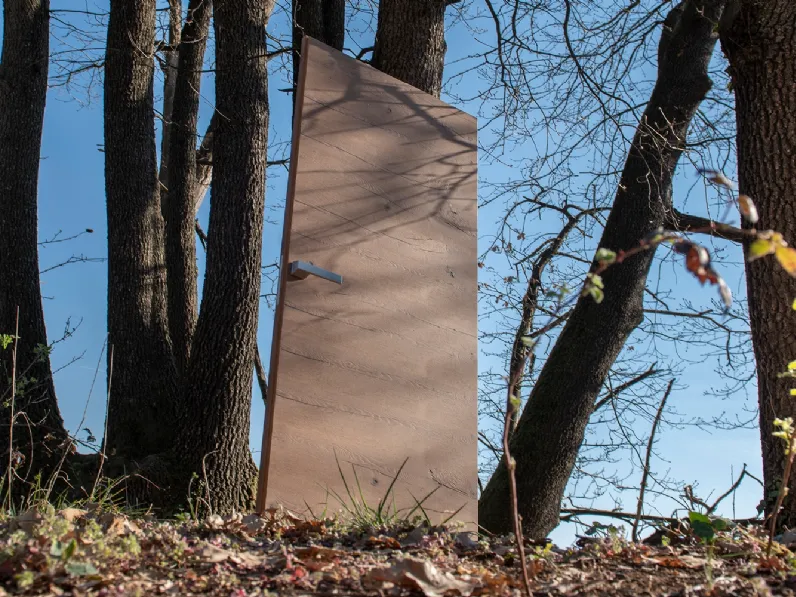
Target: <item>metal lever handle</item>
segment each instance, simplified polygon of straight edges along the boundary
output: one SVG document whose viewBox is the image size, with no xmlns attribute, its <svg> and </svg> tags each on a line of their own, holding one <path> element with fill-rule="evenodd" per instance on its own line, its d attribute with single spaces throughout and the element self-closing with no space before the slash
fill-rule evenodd
<svg viewBox="0 0 796 597">
<path fill-rule="evenodd" d="M 329 271 L 316 266 L 308 262 L 302 261 L 294 261 L 289 263 L 288 274 L 298 279 L 306 279 L 310 274 L 328 280 L 334 283 L 342 285 L 343 279 L 341 275 Z"/>
</svg>

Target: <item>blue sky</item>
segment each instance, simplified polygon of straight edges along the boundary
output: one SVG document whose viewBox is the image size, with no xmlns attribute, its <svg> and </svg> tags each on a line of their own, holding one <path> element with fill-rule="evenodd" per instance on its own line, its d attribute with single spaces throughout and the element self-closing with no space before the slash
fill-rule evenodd
<svg viewBox="0 0 796 597">
<path fill-rule="evenodd" d="M 82 89 L 53 88 L 48 96 L 42 152 L 39 194 L 39 238 L 44 241 L 58 235 L 71 236 L 91 227 L 94 231 L 69 242 L 42 245 L 39 256 L 42 271 L 75 255 L 102 259 L 106 254 L 106 230 L 103 177 L 101 80 L 95 81 L 91 95 Z M 68 321 L 81 324 L 71 339 L 58 345 L 53 356 L 59 402 L 68 429 L 83 439 L 87 436 L 78 427 L 89 428 L 98 439 L 102 437 L 105 403 L 105 359 L 102 353 L 106 330 L 106 263 L 87 262 L 68 265 L 42 274 L 45 314 L 50 341 L 60 337 Z M 731 484 L 731 476 L 746 463 L 751 473 L 761 475 L 759 432 L 754 429 L 706 432 L 690 425 L 679 429 L 666 429 L 660 434 L 655 469 L 698 486 L 700 496 L 723 491 Z M 718 361 L 696 349 L 679 354 L 669 347 L 667 356 L 684 364 L 669 405 L 689 415 L 709 417 L 725 412 L 728 419 L 755 406 L 754 386 L 726 400 L 704 395 L 722 384 L 715 371 Z M 271 221 L 264 234 L 264 263 L 274 262 L 278 256 L 286 178 L 285 168 L 269 168 L 266 218 Z M 282 72 L 271 74 L 271 157 L 284 157 L 289 142 L 291 105 L 289 95 L 277 90 L 286 86 Z M 672 291 L 674 303 L 690 296 L 696 304 L 709 305 L 715 290 L 701 287 L 697 281 L 666 261 L 656 273 L 659 285 Z M 471 30 L 459 21 L 448 29 L 448 76 L 463 70 L 474 47 Z M 704 205 L 714 200 L 717 194 L 695 179 L 693 167 L 683 164 L 676 192 L 687 198 L 691 212 L 704 213 Z M 744 299 L 740 249 L 727 245 L 722 270 L 739 301 Z M 480 247 L 488 248 L 502 212 L 500 202 L 479 211 Z M 516 171 L 480 153 L 479 177 L 482 182 L 505 180 L 518 175 Z M 746 483 L 736 495 L 737 516 L 752 516 L 761 491 L 754 483 Z M 258 461 L 264 409 L 257 389 L 253 397 L 251 443 Z M 458 79 L 454 91 L 459 95 L 475 95 L 484 83 L 474 71 Z M 263 301 L 259 339 L 265 364 L 271 337 L 270 312 Z M 204 81 L 200 131 L 207 125 L 213 98 L 212 78 Z M 276 12 L 268 30 L 283 36 L 287 30 L 284 12 Z M 479 370 L 500 369 L 505 365 L 498 358 L 480 355 Z M 557 530 L 553 538 L 567 544 L 575 536 L 572 525 Z M 53 0 L 53 9 L 84 7 L 75 0 Z M 373 34 L 363 25 L 355 38 L 367 45 Z M 511 148 L 516 156 L 533 149 L 526 141 Z M 635 509 L 633 492 L 623 495 L 624 509 Z M 613 507 L 610 494 L 594 502 L 597 507 Z M 660 499 L 657 504 L 663 514 L 670 515 L 671 503 Z M 57 48 L 73 42 L 57 34 L 52 43 Z M 639 419 L 637 432 L 645 437 L 650 423 Z M 474 115 L 480 106 L 473 102 L 458 106 Z M 199 217 L 206 224 L 208 205 L 206 200 Z M 485 144 L 493 133 L 486 129 L 479 134 Z M 487 44 L 491 38 L 486 27 L 480 40 Z M 588 159 L 572 165 L 586 169 Z M 358 49 L 356 44 L 347 39 L 347 47 Z M 546 225 L 550 222 L 531 222 L 532 226 Z M 638 483 L 637 478 L 629 478 L 628 484 Z M 733 515 L 727 507 L 721 512 Z"/>
</svg>

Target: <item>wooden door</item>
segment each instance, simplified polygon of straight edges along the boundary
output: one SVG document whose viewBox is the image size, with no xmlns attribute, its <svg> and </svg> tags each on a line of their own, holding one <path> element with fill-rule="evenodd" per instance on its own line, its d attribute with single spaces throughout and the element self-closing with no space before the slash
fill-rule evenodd
<svg viewBox="0 0 796 597">
<path fill-rule="evenodd" d="M 407 460 L 392 493 L 392 504 L 405 512 L 435 489 L 423 506 L 435 524 L 461 509 L 454 519 L 475 524 L 477 475 L 476 119 L 439 100 L 305 36 L 297 98 L 280 285 L 272 354 L 258 509 L 281 504 L 295 512 L 331 513 L 351 504 L 338 467 L 338 462 L 356 500 L 376 506 L 403 463 Z M 294 262 L 305 262 L 342 277 L 342 284 L 311 274 L 301 279 L 287 273 Z"/>
</svg>

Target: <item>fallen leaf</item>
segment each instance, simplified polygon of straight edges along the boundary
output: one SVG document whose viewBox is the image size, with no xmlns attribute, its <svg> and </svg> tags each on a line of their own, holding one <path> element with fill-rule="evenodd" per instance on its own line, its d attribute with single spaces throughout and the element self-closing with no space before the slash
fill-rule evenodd
<svg viewBox="0 0 796 597">
<path fill-rule="evenodd" d="M 226 561 L 231 558 L 231 552 L 208 543 L 204 543 L 200 549 L 195 552 L 200 559 L 207 563 L 218 563 Z"/>
<path fill-rule="evenodd" d="M 12 531 L 20 529 L 29 534 L 31 534 L 37 525 L 42 521 L 43 517 L 41 513 L 36 508 L 31 508 L 11 520 L 10 526 Z"/>
<path fill-rule="evenodd" d="M 466 532 L 461 532 L 456 534 L 455 539 L 456 545 L 462 548 L 466 551 L 478 550 L 480 548 L 480 544 L 478 542 L 477 537 L 474 533 Z"/>
<path fill-rule="evenodd" d="M 376 537 L 372 536 L 368 538 L 367 543 L 368 547 L 383 549 L 401 549 L 401 543 L 393 537 L 383 536 L 384 535 Z"/>
<path fill-rule="evenodd" d="M 216 514 L 212 514 L 206 518 L 204 522 L 206 526 L 212 529 L 221 529 L 224 525 L 224 521 L 221 516 Z"/>
<path fill-rule="evenodd" d="M 125 536 L 130 534 L 141 535 L 141 528 L 134 522 L 123 516 L 111 513 L 106 513 L 100 516 L 98 520 L 107 534 L 111 536 Z"/>
<path fill-rule="evenodd" d="M 59 515 L 67 521 L 71 523 L 80 518 L 82 518 L 88 514 L 87 510 L 75 508 L 65 508 L 60 511 Z"/>
<path fill-rule="evenodd" d="M 299 523 L 304 522 L 304 519 L 289 510 L 285 508 L 286 509 L 282 509 L 282 514 L 286 520 L 294 524 L 298 524 Z"/>
<path fill-rule="evenodd" d="M 758 566 L 760 569 L 773 570 L 784 570 L 788 568 L 788 566 L 785 561 L 781 558 L 772 556 L 773 557 L 762 557 L 758 562 Z"/>
<path fill-rule="evenodd" d="M 93 564 L 86 562 L 68 561 L 64 567 L 66 572 L 71 576 L 85 576 L 98 574 L 98 570 Z"/>
<path fill-rule="evenodd" d="M 707 563 L 706 558 L 686 554 L 678 556 L 652 558 L 660 566 L 671 568 L 702 569 Z M 713 557 L 712 564 L 713 568 L 719 568 L 723 565 L 723 561 Z"/>
<path fill-rule="evenodd" d="M 396 562 L 390 566 L 371 569 L 365 578 L 372 582 L 387 582 L 419 590 L 427 597 L 440 597 L 449 593 L 456 593 L 463 596 L 470 596 L 475 589 L 474 585 L 459 579 L 447 572 L 442 572 L 430 562 L 411 558 L 406 558 Z"/>
<path fill-rule="evenodd" d="M 268 521 L 256 514 L 251 514 L 242 518 L 241 523 L 249 534 L 255 535 L 268 529 L 270 525 Z"/>
<path fill-rule="evenodd" d="M 427 535 L 428 531 L 422 527 L 417 527 L 410 531 L 407 535 L 401 542 L 403 546 L 417 545 L 422 542 Z"/>
<path fill-rule="evenodd" d="M 774 540 L 781 544 L 786 546 L 790 546 L 796 543 L 796 531 L 786 529 L 784 533 L 774 537 Z"/>
<path fill-rule="evenodd" d="M 736 541 L 732 541 L 718 540 L 715 544 L 716 549 L 725 554 L 735 554 L 742 553 L 748 550 L 746 546 Z"/>
<path fill-rule="evenodd" d="M 339 550 L 318 545 L 312 545 L 306 548 L 296 549 L 294 553 L 300 558 L 305 560 L 310 559 L 324 561 L 331 561 L 335 559 L 346 555 L 346 552 Z"/>
<path fill-rule="evenodd" d="M 262 558 L 254 554 L 247 552 L 236 552 L 215 546 L 209 543 L 203 543 L 200 548 L 196 551 L 196 556 L 204 562 L 214 564 L 230 561 L 245 567 L 256 567 L 262 563 Z"/>
</svg>

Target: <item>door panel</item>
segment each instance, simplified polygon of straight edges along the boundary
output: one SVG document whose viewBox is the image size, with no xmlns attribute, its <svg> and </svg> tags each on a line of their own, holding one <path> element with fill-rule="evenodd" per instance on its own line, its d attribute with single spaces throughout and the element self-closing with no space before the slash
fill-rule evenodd
<svg viewBox="0 0 796 597">
<path fill-rule="evenodd" d="M 477 453 L 476 120 L 451 106 L 305 36 L 296 110 L 279 296 L 272 354 L 258 509 L 281 504 L 295 512 L 331 513 L 342 508 L 335 495 L 350 501 L 338 469 L 338 461 L 356 498 L 360 499 L 354 473 L 367 503 L 375 507 L 407 458 L 393 492 L 395 507 L 407 510 L 435 488 L 436 492 L 422 505 L 436 523 L 462 508 L 456 518 L 472 527 L 476 520 Z M 342 276 L 342 285 L 311 275 L 299 280 L 286 275 L 289 262 L 303 261 Z"/>
</svg>

